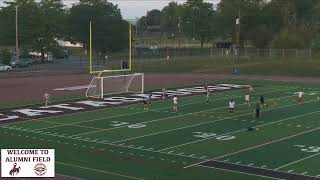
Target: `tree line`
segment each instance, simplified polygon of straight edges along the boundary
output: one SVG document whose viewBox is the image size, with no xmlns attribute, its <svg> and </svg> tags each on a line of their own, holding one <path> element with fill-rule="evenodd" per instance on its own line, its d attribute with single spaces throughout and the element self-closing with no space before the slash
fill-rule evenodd
<svg viewBox="0 0 320 180">
<path fill-rule="evenodd" d="M 57 40 L 62 40 L 74 43 L 82 43 L 87 50 L 89 46 L 89 22 L 92 21 L 92 26 L 94 30 L 92 35 L 94 44 L 93 47 L 98 52 L 116 51 L 127 47 L 128 31 L 128 22 L 123 19 L 119 8 L 106 0 L 81 0 L 70 7 L 66 7 L 61 0 L 42 0 L 38 1 L 32 0 L 17 0 L 13 1 L 6 1 L 0 9 L 0 47 L 15 47 L 16 30 L 16 9 L 18 9 L 18 31 L 19 43 L 21 51 L 20 54 L 25 54 L 31 51 L 41 52 L 42 56 L 49 51 L 54 52 L 60 49 Z"/>
<path fill-rule="evenodd" d="M 221 0 L 216 5 L 202 0 L 188 0 L 184 3 L 170 2 L 161 10 L 153 9 L 138 20 L 136 27 L 139 33 L 148 31 L 148 27 L 157 26 L 163 34 L 181 34 L 185 37 L 199 40 L 201 44 L 215 40 L 236 41 L 236 19 L 240 17 L 240 44 L 253 46 L 259 48 L 315 48 L 320 49 L 320 0 Z M 103 52 L 117 51 L 127 48 L 128 28 L 128 22 L 124 20 L 118 7 L 107 0 L 81 0 L 69 7 L 65 6 L 61 0 L 16 0 L 4 2 L 0 10 L 0 47 L 15 47 L 15 16 L 17 7 L 18 13 L 19 43 L 23 51 L 37 51 L 43 54 L 49 51 L 54 51 L 59 48 L 57 39 L 83 44 L 84 48 L 89 48 L 89 21 L 92 21 L 94 30 L 93 34 L 94 50 L 98 52 Z"/>
<path fill-rule="evenodd" d="M 138 27 L 140 32 L 146 31 L 148 26 L 160 26 L 161 32 L 169 32 L 173 34 L 181 32 L 190 37 L 200 40 L 202 44 L 207 41 L 216 40 L 228 40 L 236 43 L 236 19 L 240 17 L 240 42 L 242 46 L 249 45 L 259 48 L 309 48 L 313 47 L 318 49 L 320 45 L 320 38 L 319 34 L 320 26 L 320 0 L 226 0 L 222 0 L 217 4 L 208 3 L 202 0 L 187 0 L 187 2 L 180 4 L 175 2 L 171 2 L 161 10 L 151 10 L 146 15 L 139 19 Z"/>
</svg>

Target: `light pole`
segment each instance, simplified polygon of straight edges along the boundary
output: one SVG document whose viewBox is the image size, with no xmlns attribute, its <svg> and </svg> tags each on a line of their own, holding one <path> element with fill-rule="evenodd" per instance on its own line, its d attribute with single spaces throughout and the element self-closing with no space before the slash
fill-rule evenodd
<svg viewBox="0 0 320 180">
<path fill-rule="evenodd" d="M 240 46 L 240 9 L 239 12 L 237 13 L 239 13 L 237 18 L 236 19 L 236 31 L 237 29 L 236 36 L 236 43 L 239 48 Z"/>
<path fill-rule="evenodd" d="M 136 38 L 138 34 L 138 22 L 139 18 L 137 16 L 136 19 Z"/>
<path fill-rule="evenodd" d="M 20 56 L 19 52 L 19 48 L 18 35 L 18 5 L 16 5 L 16 25 L 15 23 L 16 27 L 16 60 L 19 60 L 19 54 Z"/>
<path fill-rule="evenodd" d="M 195 37 L 196 25 L 194 21 L 193 28 L 193 40 L 195 40 Z"/>
</svg>

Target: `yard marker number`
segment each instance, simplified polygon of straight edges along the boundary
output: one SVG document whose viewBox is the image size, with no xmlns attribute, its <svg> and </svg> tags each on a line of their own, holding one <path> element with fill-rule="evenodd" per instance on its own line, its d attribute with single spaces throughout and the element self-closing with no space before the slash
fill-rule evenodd
<svg viewBox="0 0 320 180">
<path fill-rule="evenodd" d="M 311 146 L 297 145 L 293 145 L 296 147 L 302 148 L 300 150 L 304 152 L 312 153 L 316 153 L 320 152 L 320 147 L 315 146 Z"/>
<path fill-rule="evenodd" d="M 138 124 L 140 123 L 136 124 L 131 124 L 127 122 L 121 122 L 115 121 L 111 121 L 112 124 L 110 125 L 114 127 L 118 127 L 127 126 L 129 128 L 137 129 L 139 128 L 143 128 L 147 126 L 144 124 Z"/>
<path fill-rule="evenodd" d="M 196 132 L 195 131 L 193 136 L 195 137 L 207 139 L 210 138 L 216 138 L 214 139 L 224 141 L 231 140 L 232 140 L 236 138 L 235 136 L 227 135 L 218 135 L 214 133 L 197 132 Z"/>
</svg>

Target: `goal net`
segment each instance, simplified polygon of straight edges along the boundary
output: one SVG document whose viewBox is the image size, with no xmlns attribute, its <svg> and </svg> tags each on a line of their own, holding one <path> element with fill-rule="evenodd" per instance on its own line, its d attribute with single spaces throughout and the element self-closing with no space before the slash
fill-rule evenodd
<svg viewBox="0 0 320 180">
<path fill-rule="evenodd" d="M 88 97 L 95 98 L 102 98 L 106 95 L 114 94 L 127 93 L 143 93 L 144 91 L 144 74 L 142 73 L 136 73 L 132 74 L 125 75 L 109 76 L 100 76 L 101 74 L 98 76 L 93 77 L 93 78 L 86 92 L 86 96 Z"/>
</svg>

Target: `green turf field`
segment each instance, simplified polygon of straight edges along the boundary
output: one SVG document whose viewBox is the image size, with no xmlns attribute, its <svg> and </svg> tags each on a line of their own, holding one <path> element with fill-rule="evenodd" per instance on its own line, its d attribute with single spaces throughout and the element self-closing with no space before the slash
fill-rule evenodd
<svg viewBox="0 0 320 180">
<path fill-rule="evenodd" d="M 320 123 L 319 119 L 320 111 L 320 85 L 314 85 L 259 81 L 260 86 L 255 89 L 256 98 L 252 98 L 251 108 L 244 104 L 244 95 L 247 90 L 236 90 L 212 94 L 209 104 L 205 103 L 205 95 L 179 97 L 179 113 L 172 112 L 172 100 L 158 101 L 152 102 L 151 109 L 147 111 L 143 110 L 142 104 L 130 105 L 89 112 L 83 112 L 69 115 L 31 120 L 3 125 L 0 129 L 0 149 L 17 148 L 53 148 L 56 152 L 56 172 L 85 179 L 108 179 L 112 180 L 129 179 L 172 180 L 240 180 L 277 179 L 267 176 L 235 170 L 205 166 L 202 162 L 212 161 L 224 163 L 241 167 L 250 167 L 269 170 L 291 174 L 302 175 L 307 178 L 313 178 L 320 177 L 320 171 L 318 167 L 320 163 L 320 146 L 319 142 Z M 263 94 L 269 107 L 264 108 L 260 119 L 253 118 L 253 107 L 259 96 Z M 295 92 L 302 88 L 305 93 L 305 105 L 298 105 L 295 101 Z M 230 98 L 234 98 L 236 102 L 236 109 L 234 114 L 229 114 L 227 105 Z M 242 81 L 238 83 L 246 83 L 257 84 L 257 82 Z M 255 131 L 247 131 L 247 127 L 255 127 Z"/>
</svg>

